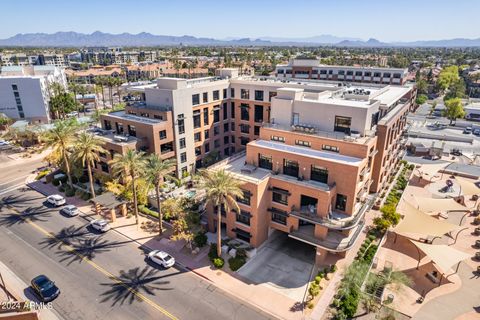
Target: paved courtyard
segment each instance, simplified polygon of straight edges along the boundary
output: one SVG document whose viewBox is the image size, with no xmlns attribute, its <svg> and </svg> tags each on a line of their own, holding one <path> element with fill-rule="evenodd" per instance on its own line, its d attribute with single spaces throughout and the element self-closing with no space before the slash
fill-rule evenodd
<svg viewBox="0 0 480 320">
<path fill-rule="evenodd" d="M 302 301 L 311 275 L 315 257 L 315 251 L 314 247 L 291 238 L 286 234 L 279 231 L 275 231 L 264 245 L 260 249 L 255 257 L 239 270 L 240 275 L 257 284 L 262 284 L 272 288 L 276 291 L 281 293 L 297 301 Z"/>
</svg>

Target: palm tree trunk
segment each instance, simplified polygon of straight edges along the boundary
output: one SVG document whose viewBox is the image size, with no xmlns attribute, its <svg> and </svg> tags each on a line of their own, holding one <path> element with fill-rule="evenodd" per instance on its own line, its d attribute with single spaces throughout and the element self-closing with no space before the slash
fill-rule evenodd
<svg viewBox="0 0 480 320">
<path fill-rule="evenodd" d="M 73 183 L 70 171 L 70 165 L 68 161 L 68 158 L 66 154 L 66 150 L 63 150 L 63 158 L 65 165 L 67 173 L 68 181 L 69 181 L 69 185 L 72 189 L 73 187 Z"/>
<path fill-rule="evenodd" d="M 218 257 L 221 257 L 221 218 L 221 205 L 218 205 L 217 212 L 217 253 Z"/>
<path fill-rule="evenodd" d="M 112 94 L 113 87 L 111 86 L 109 86 L 109 95 L 110 97 L 111 107 L 113 110 L 113 92 Z"/>
<path fill-rule="evenodd" d="M 137 200 L 136 187 L 135 180 L 133 177 L 132 182 L 133 199 L 134 205 L 134 213 L 137 226 L 139 224 L 138 213 L 138 207 Z"/>
<path fill-rule="evenodd" d="M 103 85 L 101 86 L 102 90 L 102 95 L 103 105 L 105 109 L 105 97 L 104 90 L 104 86 Z"/>
<path fill-rule="evenodd" d="M 161 236 L 163 232 L 163 214 L 161 209 L 160 190 L 160 183 L 157 183 L 155 187 L 156 191 L 157 203 L 158 215 L 159 231 L 159 235 Z"/>
<path fill-rule="evenodd" d="M 95 198 L 96 197 L 94 187 L 93 181 L 93 177 L 92 173 L 91 166 L 90 162 L 87 162 L 87 168 L 89 179 L 90 189 L 92 197 L 93 198 Z"/>
</svg>

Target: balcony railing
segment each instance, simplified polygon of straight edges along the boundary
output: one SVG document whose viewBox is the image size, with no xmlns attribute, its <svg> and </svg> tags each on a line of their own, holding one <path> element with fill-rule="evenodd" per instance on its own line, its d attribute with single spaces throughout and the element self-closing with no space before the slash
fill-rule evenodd
<svg viewBox="0 0 480 320">
<path fill-rule="evenodd" d="M 332 231 L 328 233 L 326 239 L 322 239 L 318 238 L 313 234 L 312 229 L 303 230 L 301 226 L 298 230 L 291 231 L 288 236 L 290 237 L 306 243 L 335 252 L 341 252 L 349 250 L 355 243 L 365 224 L 365 221 L 362 220 L 350 234 L 346 237 L 338 231 Z"/>
</svg>

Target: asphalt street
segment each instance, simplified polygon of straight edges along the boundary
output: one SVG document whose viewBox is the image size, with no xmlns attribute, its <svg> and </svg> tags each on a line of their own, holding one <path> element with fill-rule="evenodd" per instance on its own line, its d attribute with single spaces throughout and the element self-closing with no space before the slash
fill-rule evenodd
<svg viewBox="0 0 480 320">
<path fill-rule="evenodd" d="M 33 170 L 28 166 L 23 166 L 19 173 L 16 167 L 9 172 L 0 171 L 0 259 L 26 283 L 39 274 L 45 274 L 54 280 L 63 293 L 53 303 L 56 312 L 63 319 L 264 319 L 271 317 L 214 286 L 206 280 L 186 271 L 176 267 L 165 270 L 156 266 L 145 259 L 145 251 L 135 243 L 113 230 L 105 234 L 97 234 L 87 227 L 87 221 L 82 217 L 66 217 L 59 213 L 59 209 L 45 206 L 43 196 L 33 190 L 20 188 L 5 192 L 5 187 L 16 186 L 21 179 L 15 179 Z M 25 288 L 27 296 L 36 300 L 29 288 Z"/>
</svg>

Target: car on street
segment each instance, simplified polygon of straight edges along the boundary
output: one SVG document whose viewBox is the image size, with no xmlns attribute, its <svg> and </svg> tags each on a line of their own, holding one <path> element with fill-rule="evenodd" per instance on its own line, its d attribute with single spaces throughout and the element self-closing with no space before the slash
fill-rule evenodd
<svg viewBox="0 0 480 320">
<path fill-rule="evenodd" d="M 79 212 L 77 207 L 73 205 L 68 205 L 64 207 L 59 211 L 62 213 L 66 215 L 71 217 L 76 216 L 77 216 Z"/>
<path fill-rule="evenodd" d="M 102 219 L 97 219 L 90 221 L 90 226 L 94 229 L 101 232 L 107 232 L 109 229 L 110 231 L 110 226 L 108 222 L 106 220 Z"/>
<path fill-rule="evenodd" d="M 57 207 L 60 206 L 64 205 L 66 202 L 64 197 L 60 195 L 56 194 L 54 194 L 47 197 L 47 202 Z"/>
<path fill-rule="evenodd" d="M 463 131 L 463 134 L 471 134 L 472 132 L 472 127 L 465 127 Z"/>
<path fill-rule="evenodd" d="M 153 262 L 164 267 L 164 268 L 168 268 L 172 267 L 175 263 L 175 259 L 170 255 L 167 253 L 163 251 L 157 250 L 153 250 L 148 254 L 148 258 Z"/>
<path fill-rule="evenodd" d="M 480 134 L 480 128 L 475 128 L 477 129 L 473 129 L 472 133 L 475 135 L 479 136 Z"/>
<path fill-rule="evenodd" d="M 31 286 L 36 295 L 44 302 L 48 302 L 52 301 L 60 295 L 60 289 L 56 286 L 54 281 L 50 280 L 47 276 L 43 275 L 36 276 L 31 282 Z"/>
</svg>

